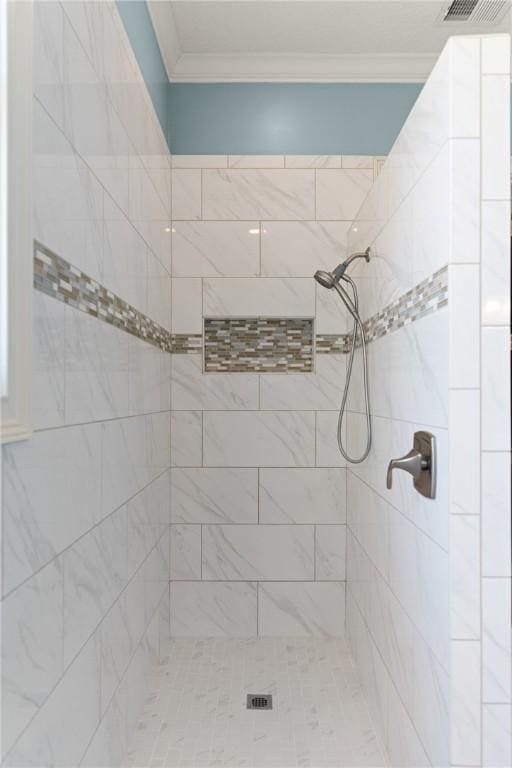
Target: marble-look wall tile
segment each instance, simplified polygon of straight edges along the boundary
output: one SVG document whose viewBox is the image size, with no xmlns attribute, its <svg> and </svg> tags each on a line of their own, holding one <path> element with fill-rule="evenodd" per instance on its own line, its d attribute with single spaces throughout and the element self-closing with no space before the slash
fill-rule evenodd
<svg viewBox="0 0 512 768">
<path fill-rule="evenodd" d="M 463 387 L 468 388 L 478 388 L 480 381 L 480 270 L 478 265 L 465 265 L 450 265 L 448 283 L 450 312 L 449 331 L 449 384 L 451 388 Z"/>
<path fill-rule="evenodd" d="M 172 500 L 171 513 L 173 523 L 256 523 L 258 519 L 258 471 L 254 468 L 173 468 L 171 472 L 171 496 Z"/>
<path fill-rule="evenodd" d="M 37 291 L 33 291 L 33 384 L 37 397 L 33 399 L 33 425 L 35 429 L 41 429 L 62 426 L 64 422 L 65 368 L 65 354 L 62 340 L 65 335 L 65 306 Z"/>
<path fill-rule="evenodd" d="M 450 96 L 450 132 L 452 136 L 469 137 L 480 135 L 480 107 L 481 39 L 477 37 L 467 37 L 459 40 L 451 47 L 450 76 L 453 81 Z"/>
<path fill-rule="evenodd" d="M 287 155 L 285 158 L 285 168 L 341 168 L 341 155 Z"/>
<path fill-rule="evenodd" d="M 174 334 L 183 333 L 202 333 L 202 282 L 200 278 L 173 278 L 172 283 L 172 300 L 171 304 L 172 320 L 172 330 Z"/>
<path fill-rule="evenodd" d="M 172 168 L 227 168 L 227 155 L 178 155 L 172 154 Z"/>
<path fill-rule="evenodd" d="M 173 277 L 234 277 L 255 276 L 259 274 L 260 266 L 260 224 L 256 221 L 232 222 L 234 221 L 219 222 L 205 221 L 201 222 L 178 221 L 174 222 L 173 242 Z"/>
<path fill-rule="evenodd" d="M 284 168 L 284 155 L 228 155 L 228 168 L 252 168 L 256 169 L 279 168 Z"/>
<path fill-rule="evenodd" d="M 439 664 L 445 669 L 449 669 L 449 646 L 447 629 L 449 622 L 450 561 L 446 552 L 409 521 L 406 517 L 390 507 L 388 511 L 389 539 L 389 586 L 408 617 L 417 629 L 428 646 L 428 652 L 435 656 Z"/>
<path fill-rule="evenodd" d="M 350 530 L 373 563 L 375 567 L 385 580 L 389 582 L 390 566 L 390 518 L 392 511 L 388 503 L 369 486 L 363 482 L 351 471 L 347 471 L 347 499 L 351 500 L 347 512 L 347 520 Z"/>
<path fill-rule="evenodd" d="M 237 466 L 241 467 L 276 466 L 314 466 L 314 428 L 315 416 L 313 412 L 306 411 L 268 412 L 227 412 L 209 411 L 204 413 L 204 462 L 206 466 Z"/>
<path fill-rule="evenodd" d="M 511 214 L 509 201 L 482 201 L 481 301 L 482 324 L 487 325 L 507 325 L 510 320 L 510 261 L 508 252 Z"/>
<path fill-rule="evenodd" d="M 483 768 L 506 768 L 510 765 L 512 758 L 512 706 L 508 704 L 483 704 Z"/>
<path fill-rule="evenodd" d="M 509 157 L 510 145 L 510 122 L 508 114 L 509 94 L 509 78 L 505 75 L 483 75 L 482 81 L 482 200 L 510 200 L 510 169 L 509 164 L 503 162 L 503 158 Z"/>
<path fill-rule="evenodd" d="M 129 593 L 123 592 L 102 621 L 100 629 L 101 655 L 101 715 L 105 713 L 115 691 L 124 675 L 139 638 L 133 632 L 133 613 L 131 616 L 129 611 L 134 610 L 134 605 L 128 598 Z M 142 597 L 139 606 L 143 607 Z"/>
<path fill-rule="evenodd" d="M 251 278 L 211 278 L 203 280 L 203 314 L 207 317 L 242 316 L 311 317 L 315 315 L 315 293 L 313 281 L 309 279 Z"/>
<path fill-rule="evenodd" d="M 510 703 L 512 694 L 511 673 L 511 634 L 510 630 L 511 606 L 511 586 L 510 579 L 484 578 L 482 582 L 482 693 L 483 701 L 498 703 Z"/>
<path fill-rule="evenodd" d="M 448 503 L 449 475 L 446 469 L 448 465 L 448 430 L 435 429 L 438 456 L 438 473 L 436 495 L 436 502 L 422 497 L 416 492 L 409 476 L 402 472 L 395 473 L 392 489 L 386 489 L 386 474 L 390 456 L 400 456 L 407 452 L 412 434 L 416 431 L 430 429 L 428 425 L 374 417 L 372 421 L 372 449 L 367 459 L 360 464 L 351 466 L 351 471 L 372 488 L 381 497 L 386 500 L 447 551 L 449 547 L 448 520 Z M 364 415 L 349 413 L 347 421 L 348 427 L 348 448 L 356 455 L 363 449 L 366 441 L 366 428 Z"/>
<path fill-rule="evenodd" d="M 315 463 L 317 467 L 342 467 L 346 466 L 346 462 L 339 450 L 337 439 L 338 419 L 339 411 L 320 411 L 316 413 L 316 423 L 315 427 L 316 441 L 316 454 Z M 345 440 L 346 434 L 346 416 L 342 426 L 342 434 Z"/>
<path fill-rule="evenodd" d="M 94 735 L 80 764 L 84 768 L 97 768 L 101 766 L 122 766 L 128 746 L 128 733 L 126 727 L 126 699 L 120 692 L 113 697 L 104 713 L 100 724 Z"/>
<path fill-rule="evenodd" d="M 129 173 L 129 216 L 131 221 L 163 221 L 169 218 L 170 210 L 169 203 L 170 189 L 166 186 L 169 182 L 167 171 L 153 170 L 149 171 L 140 167 L 131 167 Z M 160 195 L 155 186 L 155 180 L 160 188 Z M 162 186 L 162 173 L 164 174 Z"/>
<path fill-rule="evenodd" d="M 333 410 L 338 406 L 340 398 L 340 390 L 345 379 L 346 363 L 346 355 L 326 355 L 316 358 L 315 372 L 311 374 L 303 373 L 290 373 L 285 376 L 281 374 L 261 374 L 260 379 L 260 407 L 265 410 Z"/>
<path fill-rule="evenodd" d="M 318 222 L 308 221 L 291 222 L 287 221 L 274 222 L 264 221 L 261 227 L 261 268 L 263 277 L 312 277 L 316 270 L 321 269 L 330 271 L 347 256 L 347 237 L 349 222 L 333 221 Z"/>
<path fill-rule="evenodd" d="M 202 182 L 201 178 L 202 172 L 200 169 L 173 169 L 172 174 L 172 220 L 189 220 L 200 219 L 202 215 L 202 207 L 201 194 Z"/>
<path fill-rule="evenodd" d="M 255 636 L 257 631 L 257 587 L 255 583 L 247 582 L 171 582 L 171 632 L 174 637 L 234 637 Z"/>
<path fill-rule="evenodd" d="M 145 421 L 143 416 L 104 422 L 101 426 L 101 443 L 103 462 L 103 482 L 101 488 L 101 507 L 103 516 L 112 512 L 123 504 L 143 487 L 147 483 L 148 479 L 146 456 L 146 446 Z"/>
<path fill-rule="evenodd" d="M 170 355 L 145 342 L 131 344 L 123 307 L 114 319 L 113 300 L 123 299 L 158 322 L 140 328 L 141 335 L 159 346 L 162 326 L 170 332 L 171 173 L 166 142 L 115 4 L 109 3 L 38 3 L 35 12 L 36 95 L 34 102 L 34 230 L 39 242 L 66 262 L 58 298 L 36 293 L 35 426 L 46 431 L 35 433 L 31 441 L 4 449 L 5 539 L 10 544 L 4 556 L 6 611 L 12 605 L 12 616 L 4 630 L 4 652 L 12 653 L 9 639 L 23 629 L 12 660 L 24 705 L 13 704 L 9 717 L 19 724 L 31 706 L 34 716 L 4 762 L 10 765 L 122 765 L 128 732 L 142 707 L 151 660 L 158 659 L 161 597 L 169 580 L 168 536 L 162 533 L 169 524 L 170 402 Z M 83 288 L 90 291 L 91 304 L 72 300 Z M 125 671 L 133 652 L 141 675 Z M 132 568 L 138 570 L 125 592 L 121 592 Z M 36 287 L 41 288 L 45 277 L 36 271 Z M 81 426 L 53 429 L 77 421 Z M 127 416 L 157 410 L 156 415 Z"/>
<path fill-rule="evenodd" d="M 170 275 L 166 269 L 154 255 L 148 249 L 147 258 L 147 297 L 148 313 L 149 317 L 165 329 L 171 331 L 171 279 Z"/>
<path fill-rule="evenodd" d="M 136 342 L 156 352 L 155 348 L 103 323 L 68 306 L 66 310 L 65 359 L 65 417 L 68 424 L 96 421 L 128 415 L 129 359 L 128 355 L 129 343 Z"/>
<path fill-rule="evenodd" d="M 481 485 L 480 470 L 480 394 L 479 390 L 463 389 L 450 390 L 449 399 L 450 469 L 450 513 L 459 514 L 463 513 L 475 515 L 480 513 L 480 489 Z"/>
<path fill-rule="evenodd" d="M 235 376 L 221 373 L 208 375 L 203 374 L 202 360 L 199 356 L 181 355 L 174 355 L 173 360 L 171 391 L 172 408 L 176 410 L 238 410 L 257 409 L 259 400 L 259 391 L 258 376 L 251 374 L 239 374 Z"/>
<path fill-rule="evenodd" d="M 66 551 L 63 556 L 64 590 L 64 604 L 63 608 L 64 624 L 63 649 L 65 666 L 70 663 L 122 590 L 126 581 L 126 509 L 122 508 L 104 521 Z"/>
<path fill-rule="evenodd" d="M 482 74 L 508 74 L 510 66 L 510 38 L 505 34 L 498 35 L 486 36 L 481 39 Z"/>
<path fill-rule="evenodd" d="M 344 637 L 345 584 L 341 582 L 269 583 L 259 585 L 259 614 L 258 618 L 259 634 L 265 636 L 317 636 Z M 337 606 L 339 610 L 333 610 L 333 606 Z"/>
<path fill-rule="evenodd" d="M 129 358 L 129 414 L 134 415 L 169 410 L 170 405 L 169 376 L 168 370 L 169 362 L 169 354 L 131 335 L 128 342 Z"/>
<path fill-rule="evenodd" d="M 267 219 L 279 219 L 290 220 L 315 218 L 315 179 L 313 170 L 253 169 L 243 170 L 239 169 L 225 170 L 203 170 L 203 218 L 208 219 L 258 220 Z"/>
<path fill-rule="evenodd" d="M 158 541 L 169 522 L 170 515 L 169 510 L 170 505 L 169 494 L 169 472 L 165 471 L 126 503 L 127 532 L 126 551 L 126 561 L 127 577 L 130 578 L 140 566 Z"/>
<path fill-rule="evenodd" d="M 93 635 L 54 689 L 13 748 L 4 759 L 4 765 L 12 767 L 32 766 L 34 768 L 44 765 L 70 766 L 79 764 L 91 737 L 99 723 L 100 717 L 100 672 L 98 635 Z"/>
<path fill-rule="evenodd" d="M 353 324 L 349 315 L 336 292 L 327 290 L 319 285 L 315 285 L 316 295 L 316 307 L 315 328 L 317 334 L 343 334 L 352 330 Z"/>
<path fill-rule="evenodd" d="M 366 169 L 373 169 L 374 161 L 374 157 L 370 155 L 342 155 L 341 160 L 342 168 L 349 169 L 359 168 Z"/>
<path fill-rule="evenodd" d="M 266 581 L 271 580 L 314 580 L 314 526 L 258 525 L 216 525 L 203 527 L 202 554 L 202 571 L 204 580 L 227 580 L 231 581 L 250 580 Z"/>
<path fill-rule="evenodd" d="M 508 327 L 483 327 L 481 335 L 482 380 L 481 385 L 482 430 L 482 451 L 510 451 L 510 375 L 509 354 L 510 336 Z"/>
<path fill-rule="evenodd" d="M 203 441 L 202 432 L 203 414 L 199 411 L 173 411 L 171 415 L 171 462 L 172 466 L 194 467 L 201 466 L 203 462 Z"/>
<path fill-rule="evenodd" d="M 346 522 L 346 473 L 344 469 L 336 468 L 307 468 L 303 469 L 285 468 L 265 468 L 260 470 L 260 522 L 264 523 L 341 524 Z"/>
<path fill-rule="evenodd" d="M 345 581 L 346 546 L 346 526 L 322 525 L 315 525 L 315 577 L 317 581 Z"/>
<path fill-rule="evenodd" d="M 35 7 L 34 20 L 33 66 L 34 74 L 34 93 L 58 125 L 62 126 L 64 119 L 64 63 L 63 34 L 64 20 L 61 6 L 50 2 L 41 2 Z"/>
<path fill-rule="evenodd" d="M 62 563 L 57 559 L 50 563 L 7 597 L 2 604 L 2 755 L 6 754 L 22 731 L 43 704 L 63 672 L 62 649 L 63 619 L 63 584 Z"/>
<path fill-rule="evenodd" d="M 481 645 L 479 641 L 470 641 L 458 640 L 451 643 L 451 677 L 450 681 L 451 697 L 450 750 L 451 762 L 455 765 L 476 766 L 480 765 L 481 746 Z"/>
<path fill-rule="evenodd" d="M 13 443 L 3 448 L 3 487 L 4 595 L 51 560 L 93 525 L 99 518 L 101 505 L 100 494 L 102 472 L 100 435 L 102 430 L 98 424 L 39 432 L 33 435 L 31 440 Z"/>
<path fill-rule="evenodd" d="M 511 577 L 510 543 L 511 539 L 511 489 L 510 456 L 509 452 L 484 452 L 481 457 L 482 465 L 482 500 L 481 504 L 482 524 L 482 576 L 487 577 Z"/>
<path fill-rule="evenodd" d="M 321 169 L 316 172 L 317 177 L 316 188 L 316 217 L 320 220 L 345 220 L 351 222 L 355 217 L 373 182 L 373 171 L 358 168 L 346 170 L 325 170 Z"/>
<path fill-rule="evenodd" d="M 201 526 L 197 525 L 180 524 L 171 526 L 170 535 L 171 544 L 170 557 L 170 576 L 171 580 L 177 580 L 188 581 L 202 578 L 202 567 L 201 554 L 202 550 L 201 537 Z"/>
<path fill-rule="evenodd" d="M 401 606 L 395 595 L 378 575 L 372 563 L 352 535 L 349 528 L 347 532 L 347 582 L 376 643 L 403 702 L 413 722 L 431 762 L 435 765 L 447 764 L 449 745 L 448 733 L 449 677 L 445 668 L 439 663 L 420 633 Z M 415 694 L 419 689 L 422 693 L 420 698 Z"/>
<path fill-rule="evenodd" d="M 478 263 L 480 259 L 480 227 L 481 223 L 480 206 L 480 151 L 481 147 L 479 139 L 454 139 L 449 142 L 450 162 L 450 201 L 447 207 L 451 219 L 450 263 Z"/>
<path fill-rule="evenodd" d="M 450 515 L 450 637 L 459 640 L 465 639 L 474 640 L 480 639 L 480 519 L 478 515 L 458 515 Z"/>
</svg>

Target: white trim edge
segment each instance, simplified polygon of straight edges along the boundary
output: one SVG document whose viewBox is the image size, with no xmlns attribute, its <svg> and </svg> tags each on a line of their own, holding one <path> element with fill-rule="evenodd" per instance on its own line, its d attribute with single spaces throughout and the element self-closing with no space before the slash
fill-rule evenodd
<svg viewBox="0 0 512 768">
<path fill-rule="evenodd" d="M 361 55 L 357 54 L 340 56 L 326 55 L 301 55 L 225 54 L 220 55 L 200 54 L 181 54 L 171 65 L 164 54 L 170 82 L 248 82 L 252 81 L 281 82 L 422 82 L 427 79 L 437 58 L 436 54 L 416 55 L 405 54 L 399 55 Z"/>
<path fill-rule="evenodd" d="M 6 442 L 28 438 L 32 430 L 31 407 L 32 383 L 32 317 L 33 285 L 32 196 L 32 106 L 33 92 L 32 69 L 32 2 L 8 2 L 2 9 L 2 23 L 7 22 L 7 71 L 1 75 L 6 77 L 7 103 L 2 107 L 7 109 L 7 144 L 8 160 L 6 181 L 7 197 L 7 221 L 1 224 L 7 227 L 5 273 L 3 277 L 7 282 L 7 310 L 3 319 L 7 326 L 3 335 L 7 342 L 5 361 L 6 392 L 1 400 L 0 440 Z"/>
</svg>

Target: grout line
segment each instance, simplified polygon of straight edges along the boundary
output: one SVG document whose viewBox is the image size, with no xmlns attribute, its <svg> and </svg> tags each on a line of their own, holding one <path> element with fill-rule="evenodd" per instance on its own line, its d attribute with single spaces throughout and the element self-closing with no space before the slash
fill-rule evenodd
<svg viewBox="0 0 512 768">
<path fill-rule="evenodd" d="M 2 601 L 14 594 L 17 590 L 43 571 L 47 567 L 60 558 L 71 549 L 79 542 L 100 526 L 107 520 L 117 513 L 140 494 L 147 490 L 154 482 L 158 480 L 170 470 L 170 466 L 164 469 L 154 477 L 145 485 L 124 501 L 117 507 L 103 517 L 71 542 L 56 554 L 49 560 L 7 592 L 2 595 Z"/>
</svg>

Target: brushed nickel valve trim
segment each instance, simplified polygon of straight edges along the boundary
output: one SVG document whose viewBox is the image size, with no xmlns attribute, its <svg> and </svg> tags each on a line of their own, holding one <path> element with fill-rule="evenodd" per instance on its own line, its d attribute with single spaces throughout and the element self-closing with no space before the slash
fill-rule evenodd
<svg viewBox="0 0 512 768">
<path fill-rule="evenodd" d="M 413 448 L 407 454 L 400 458 L 391 460 L 388 465 L 386 483 L 388 489 L 392 489 L 392 474 L 394 469 L 404 470 L 412 475 L 415 489 L 422 495 L 428 498 L 435 498 L 436 490 L 436 448 L 434 435 L 425 431 L 419 431 L 414 434 Z"/>
</svg>

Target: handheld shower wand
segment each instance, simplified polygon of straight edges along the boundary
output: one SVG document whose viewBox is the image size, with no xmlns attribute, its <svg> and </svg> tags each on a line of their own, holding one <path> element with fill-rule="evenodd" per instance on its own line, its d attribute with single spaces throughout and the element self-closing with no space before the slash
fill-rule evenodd
<svg viewBox="0 0 512 768">
<path fill-rule="evenodd" d="M 334 288 L 354 320 L 350 352 L 345 383 L 338 421 L 337 437 L 339 449 L 346 460 L 352 463 L 360 463 L 365 460 L 370 451 L 372 439 L 372 430 L 369 397 L 367 356 L 365 332 L 358 310 L 358 295 L 355 283 L 346 273 L 347 268 L 356 258 L 365 258 L 368 263 L 370 259 L 370 247 L 363 252 L 353 254 L 331 272 L 318 270 L 314 276 L 315 280 L 324 287 L 330 289 Z M 358 328 L 360 332 L 363 361 L 363 382 L 365 398 L 365 407 L 367 430 L 367 437 L 366 446 L 362 454 L 357 458 L 349 456 L 343 444 L 342 432 L 343 422 L 349 390 L 357 338 Z M 348 294 L 346 289 L 340 285 L 341 279 L 349 284 L 352 290 L 353 298 Z"/>
</svg>

